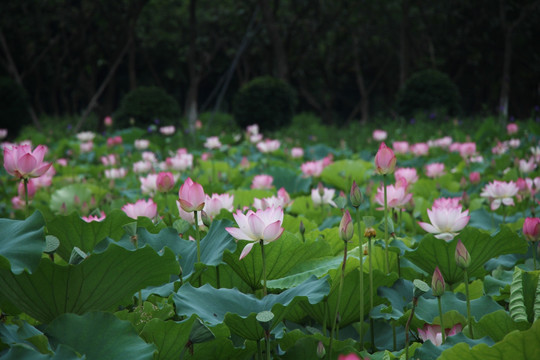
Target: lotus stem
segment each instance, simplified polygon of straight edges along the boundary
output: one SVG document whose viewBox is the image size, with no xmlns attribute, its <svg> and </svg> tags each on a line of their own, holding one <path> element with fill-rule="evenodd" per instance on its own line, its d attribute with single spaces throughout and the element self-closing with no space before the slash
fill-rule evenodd
<svg viewBox="0 0 540 360">
<path fill-rule="evenodd" d="M 370 302 L 370 311 L 372 310 L 374 305 L 373 284 L 373 278 L 372 257 L 372 253 L 371 238 L 368 238 L 368 249 L 369 271 L 369 280 Z M 374 323 L 373 318 L 370 318 L 370 324 L 371 342 L 373 351 L 375 351 L 374 338 Z"/>
<path fill-rule="evenodd" d="M 138 247 L 138 239 L 137 234 L 133 235 L 132 234 L 131 239 L 133 244 L 136 250 Z M 143 290 L 139 289 L 138 294 L 139 299 L 138 308 L 139 306 L 142 310 L 142 291 Z"/>
<path fill-rule="evenodd" d="M 24 178 L 23 181 L 25 193 L 25 217 L 28 218 L 29 214 L 29 209 L 28 190 L 28 178 Z"/>
<path fill-rule="evenodd" d="M 405 348 L 406 360 L 409 360 L 409 355 L 408 351 L 409 347 L 409 334 L 410 324 L 414 315 L 415 309 L 419 300 L 415 297 L 413 297 L 412 304 L 412 308 L 411 313 L 407 321 L 405 328 L 405 334 L 406 338 L 405 341 Z"/>
<path fill-rule="evenodd" d="M 467 308 L 467 312 L 469 331 L 469 335 L 472 340 L 473 337 L 473 326 L 471 314 L 470 300 L 469 289 L 469 282 L 467 269 L 464 269 L 464 278 L 466 294 Z"/>
<path fill-rule="evenodd" d="M 329 347 L 329 351 L 328 355 L 331 360 L 332 354 L 332 350 L 334 335 L 338 320 L 340 302 L 343 288 L 345 270 L 347 257 L 347 241 L 344 241 L 344 254 L 343 259 L 340 279 L 338 291 L 338 295 L 335 313 L 334 314 L 334 319 L 332 325 L 330 340 Z"/>
<path fill-rule="evenodd" d="M 443 319 L 442 307 L 441 300 L 441 296 L 439 296 L 437 297 L 438 301 L 438 306 L 440 317 L 440 324 L 442 336 L 442 342 L 444 345 L 446 338 L 446 337 Z"/>
<path fill-rule="evenodd" d="M 388 248 L 389 244 L 388 233 L 388 221 L 387 217 L 388 213 L 387 198 L 386 177 L 386 173 L 383 177 L 384 200 L 384 218 L 385 226 L 384 225 L 385 232 L 384 236 L 385 244 L 385 267 L 386 273 L 390 273 L 389 257 L 389 253 Z"/>
<path fill-rule="evenodd" d="M 194 217 L 196 233 L 197 254 L 197 262 L 200 263 L 200 234 L 198 222 L 198 215 L 197 211 L 194 211 Z"/>
<path fill-rule="evenodd" d="M 360 318 L 359 316 L 360 323 L 359 336 L 360 346 L 360 350 L 364 350 L 363 335 L 363 331 L 364 309 L 364 293 L 363 270 L 363 234 L 361 230 L 360 211 L 358 207 L 356 210 L 356 220 L 358 229 L 359 245 L 359 257 L 360 263 L 359 267 L 360 283 Z"/>
<path fill-rule="evenodd" d="M 533 250 L 533 258 L 534 270 L 536 270 L 537 266 L 537 254 L 538 246 L 537 242 L 532 242 Z"/>
<path fill-rule="evenodd" d="M 266 269 L 266 265 L 264 249 L 264 243 L 262 239 L 258 241 L 260 242 L 261 249 L 263 272 L 263 296 L 265 297 L 267 294 L 267 288 Z"/>
<path fill-rule="evenodd" d="M 265 331 L 266 349 L 266 358 L 267 360 L 271 360 L 271 354 L 270 337 L 270 331 Z"/>
</svg>

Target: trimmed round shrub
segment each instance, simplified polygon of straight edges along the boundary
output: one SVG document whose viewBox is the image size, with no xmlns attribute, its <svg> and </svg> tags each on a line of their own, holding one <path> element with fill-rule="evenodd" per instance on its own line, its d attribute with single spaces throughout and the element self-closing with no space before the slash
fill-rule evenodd
<svg viewBox="0 0 540 360">
<path fill-rule="evenodd" d="M 418 72 L 412 75 L 406 82 L 402 90 L 398 93 L 397 102 L 397 106 L 399 114 L 406 117 L 411 117 L 420 112 L 435 112 L 450 115 L 457 115 L 461 110 L 460 102 L 461 100 L 458 88 L 446 74 L 436 70 L 429 69 Z"/>
<path fill-rule="evenodd" d="M 25 90 L 21 87 L 13 80 L 7 77 L 0 77 L 0 107 L 1 111 L 0 120 L 0 128 L 8 129 L 8 136 L 13 139 L 19 132 L 22 127 L 31 123 L 31 118 L 28 109 L 29 104 Z"/>
<path fill-rule="evenodd" d="M 115 117 L 118 124 L 122 126 L 133 125 L 145 128 L 149 125 L 154 123 L 157 118 L 160 125 L 169 125 L 177 122 L 181 115 L 180 106 L 176 100 L 162 89 L 158 87 L 138 87 L 125 95 L 121 102 L 120 107 Z"/>
<path fill-rule="evenodd" d="M 260 77 L 254 79 L 242 87 L 236 95 L 234 99 L 233 111 L 235 119 L 239 127 L 243 129 L 247 126 L 253 124 L 258 124 L 262 130 L 274 130 L 289 125 L 293 116 L 297 101 L 296 92 L 289 84 L 282 80 L 270 77 Z"/>
</svg>

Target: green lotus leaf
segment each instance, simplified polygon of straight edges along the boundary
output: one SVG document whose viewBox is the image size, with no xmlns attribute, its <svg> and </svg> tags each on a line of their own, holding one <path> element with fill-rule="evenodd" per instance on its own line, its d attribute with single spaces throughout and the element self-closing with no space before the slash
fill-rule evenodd
<svg viewBox="0 0 540 360">
<path fill-rule="evenodd" d="M 372 176 L 373 172 L 374 164 L 363 160 L 338 160 L 327 166 L 323 171 L 320 178 L 326 183 L 340 190 L 347 192 L 351 189 L 353 179 L 360 185 Z"/>
<path fill-rule="evenodd" d="M 492 297 L 484 296 L 483 297 L 476 299 L 470 301 L 471 311 L 471 316 L 478 321 L 484 316 L 504 308 L 491 298 Z M 429 298 L 425 297 L 418 298 L 418 303 L 415 314 L 417 318 L 431 324 L 439 315 L 437 299 L 433 297 Z M 452 311 L 456 311 L 466 318 L 467 316 L 467 307 L 465 298 L 461 294 L 457 294 L 447 291 L 441 296 L 442 309 L 443 314 Z"/>
<path fill-rule="evenodd" d="M 135 220 L 129 218 L 122 210 L 114 210 L 106 216 L 104 220 L 100 222 L 95 221 L 88 223 L 81 219 L 79 215 L 75 213 L 65 216 L 57 216 L 47 223 L 47 227 L 49 234 L 56 236 L 60 241 L 60 246 L 56 251 L 64 260 L 68 261 L 73 248 L 77 247 L 85 252 L 91 252 L 98 243 L 107 237 L 118 240 L 123 236 L 125 232 L 123 226 Z"/>
<path fill-rule="evenodd" d="M 509 311 L 513 320 L 517 322 L 532 322 L 537 319 L 537 298 L 540 297 L 540 293 L 537 293 L 537 289 L 540 285 L 538 272 L 528 272 L 516 267 L 514 268 L 513 279 L 511 285 L 511 290 L 509 304 Z"/>
<path fill-rule="evenodd" d="M 10 324 L 0 323 L 0 339 L 2 344 L 5 344 L 11 347 L 17 345 L 24 346 L 42 354 L 48 354 L 52 352 L 49 346 L 48 338 L 40 331 L 27 322 L 22 320 L 14 319 L 17 324 Z"/>
<path fill-rule="evenodd" d="M 253 203 L 253 198 L 259 198 L 261 199 L 266 197 L 270 197 L 276 195 L 275 191 L 266 190 L 262 189 L 249 189 L 251 190 L 243 189 L 237 189 L 227 192 L 234 196 L 234 204 L 235 208 L 241 208 L 245 206 L 251 207 Z"/>
<path fill-rule="evenodd" d="M 7 353 L 3 354 L 2 360 L 63 360 L 88 359 L 85 355 L 80 356 L 72 349 L 67 346 L 61 344 L 57 347 L 55 352 L 53 355 L 49 354 L 42 354 L 32 349 L 20 344 L 18 344 L 11 347 Z"/>
<path fill-rule="evenodd" d="M 329 255 L 329 248 L 327 243 L 321 240 L 317 241 L 306 241 L 305 243 L 289 232 L 284 232 L 282 236 L 275 241 L 265 245 L 266 269 L 267 280 L 278 279 L 285 276 L 297 265 L 304 261 Z M 260 245 L 256 244 L 248 255 L 239 261 L 240 254 L 247 241 L 240 241 L 235 252 L 225 251 L 223 259 L 253 290 L 262 288 L 262 259 Z"/>
<path fill-rule="evenodd" d="M 526 360 L 537 360 L 540 353 L 540 321 L 536 321 L 529 330 L 521 331 L 516 330 L 507 334 L 502 340 L 491 347 L 485 344 L 480 344 L 471 348 L 466 344 L 459 343 L 444 351 L 438 359 L 443 360 L 463 360 L 461 359 L 480 360 L 490 359 L 497 360 L 515 359 Z"/>
<path fill-rule="evenodd" d="M 455 250 L 458 240 L 460 238 L 470 254 L 471 259 L 471 263 L 468 269 L 469 277 L 481 277 L 485 275 L 487 271 L 482 266 L 490 259 L 504 254 L 521 253 L 526 252 L 528 245 L 525 240 L 521 239 L 517 234 L 506 226 L 502 226 L 499 232 L 493 236 L 471 227 L 467 227 L 455 238 L 452 241 L 448 242 L 436 238 L 430 234 L 426 235 L 421 241 L 417 249 L 406 253 L 405 257 L 417 266 L 426 272 L 431 276 L 437 266 L 438 266 L 446 282 L 450 284 L 454 284 L 463 281 L 463 270 L 458 267 L 455 261 Z"/>
<path fill-rule="evenodd" d="M 473 333 L 475 338 L 488 336 L 496 342 L 501 341 L 506 335 L 515 330 L 525 330 L 529 328 L 530 324 L 526 322 L 518 322 L 514 321 L 508 312 L 504 310 L 498 310 L 498 311 L 485 315 L 478 323 L 474 324 Z"/>
<path fill-rule="evenodd" d="M 230 330 L 247 339 L 257 340 L 263 337 L 263 330 L 255 316 L 262 311 L 272 311 L 275 317 L 272 328 L 284 318 L 289 308 L 303 299 L 310 304 L 314 304 L 320 301 L 328 294 L 329 288 L 326 278 L 319 279 L 312 277 L 296 287 L 287 290 L 279 294 L 269 294 L 262 299 L 257 299 L 254 295 L 242 293 L 236 289 L 216 289 L 207 284 L 195 289 L 190 283 L 182 286 L 177 293 L 173 295 L 177 314 L 181 316 L 190 316 L 196 313 L 202 320 L 214 326 L 224 321 Z"/>
<path fill-rule="evenodd" d="M 167 321 L 155 318 L 146 323 L 140 335 L 146 342 L 154 344 L 158 350 L 157 354 L 154 358 L 154 360 L 163 359 L 179 359 L 181 354 L 184 352 L 188 343 L 190 332 L 194 322 L 196 320 L 196 316 L 192 316 L 183 322 Z"/>
<path fill-rule="evenodd" d="M 339 326 L 341 328 L 359 320 L 360 314 L 360 308 L 359 261 L 351 257 L 347 259 L 342 295 L 339 308 L 340 320 Z M 332 284 L 330 292 L 327 298 L 323 302 L 313 305 L 302 302 L 300 305 L 306 312 L 311 317 L 321 324 L 326 323 L 328 327 L 334 319 L 334 315 L 336 310 L 339 284 L 341 273 L 341 266 L 336 270 L 332 270 L 329 272 Z M 392 273 L 387 275 L 375 269 L 373 273 L 374 293 L 377 288 L 384 286 L 389 287 L 397 280 L 397 273 Z M 368 315 L 369 309 L 370 296 L 369 289 L 369 273 L 363 273 L 364 279 L 364 289 L 363 293 L 365 306 L 364 315 Z M 374 306 L 381 304 L 384 300 L 375 293 L 374 300 Z"/>
<path fill-rule="evenodd" d="M 56 190 L 51 196 L 49 206 L 52 211 L 56 213 L 71 213 L 79 208 L 80 209 L 81 204 L 87 203 L 88 205 L 92 200 L 93 196 L 95 203 L 99 203 L 101 197 L 107 193 L 107 189 L 96 185 L 79 183 L 77 184 L 72 184 Z"/>
<path fill-rule="evenodd" d="M 79 314 L 92 310 L 109 310 L 131 296 L 138 290 L 154 285 L 158 285 L 168 282 L 171 274 L 178 274 L 179 268 L 176 258 L 170 249 L 166 248 L 161 256 L 149 247 L 140 248 L 132 252 L 114 244 L 110 244 L 105 252 L 92 254 L 80 263 L 76 265 L 61 265 L 53 263 L 48 259 L 43 258 L 39 266 L 33 274 L 23 273 L 18 275 L 6 270 L 0 270 L 0 293 L 18 308 L 39 321 L 45 323 L 49 322 L 59 315 L 68 312 Z"/>
<path fill-rule="evenodd" d="M 306 193 L 310 192 L 312 181 L 312 179 L 310 178 L 303 177 L 296 171 L 282 167 L 271 167 L 263 172 L 266 174 L 274 177 L 273 186 L 277 189 L 281 189 L 279 188 L 284 187 L 286 191 L 292 195 L 300 193 Z"/>
<path fill-rule="evenodd" d="M 35 212 L 25 220 L 0 219 L 0 234 L 2 234 L 2 239 L 0 242 L 0 269 L 10 270 L 15 274 L 19 274 L 26 270 L 31 273 L 35 271 L 38 266 L 46 245 L 44 230 L 45 223 L 43 217 L 40 212 Z"/>
<path fill-rule="evenodd" d="M 153 354 L 156 349 L 154 345 L 148 344 L 140 338 L 135 330 L 129 322 L 118 319 L 113 314 L 93 311 L 82 315 L 72 314 L 62 314 L 47 326 L 44 331 L 50 338 L 51 343 L 67 345 L 79 353 L 84 354 L 88 360 L 108 360 L 127 359 L 138 360 L 153 359 Z"/>
</svg>

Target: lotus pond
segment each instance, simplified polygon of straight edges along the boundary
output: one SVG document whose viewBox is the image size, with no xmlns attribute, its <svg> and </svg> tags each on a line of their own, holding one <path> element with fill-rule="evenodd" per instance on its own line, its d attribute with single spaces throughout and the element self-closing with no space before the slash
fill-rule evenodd
<svg viewBox="0 0 540 360">
<path fill-rule="evenodd" d="M 453 137 L 440 135 L 408 142 L 407 129 L 381 128 L 358 140 L 354 150 L 343 141 L 339 146 L 293 139 L 287 135 L 267 137 L 254 125 L 240 131 L 210 136 L 199 130 L 188 134 L 173 127 L 110 129 L 101 134 L 83 132 L 50 142 L 25 139 L 2 143 L 4 165 L 0 171 L 0 359 L 423 359 L 538 359 L 540 349 L 540 295 L 539 232 L 540 147 L 537 123 L 530 122 L 492 128 L 489 135 L 458 129 Z"/>
</svg>

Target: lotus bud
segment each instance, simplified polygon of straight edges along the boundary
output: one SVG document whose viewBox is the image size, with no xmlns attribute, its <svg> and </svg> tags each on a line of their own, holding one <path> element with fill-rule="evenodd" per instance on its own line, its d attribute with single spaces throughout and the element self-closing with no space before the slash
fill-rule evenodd
<svg viewBox="0 0 540 360">
<path fill-rule="evenodd" d="M 299 231 L 302 236 L 304 235 L 306 230 L 303 221 L 300 221 L 299 227 Z"/>
<path fill-rule="evenodd" d="M 463 269 L 467 269 L 469 267 L 470 263 L 471 260 L 470 255 L 466 248 L 460 239 L 459 238 L 456 248 L 455 253 L 455 257 L 456 263 L 459 267 Z"/>
<path fill-rule="evenodd" d="M 540 240 L 540 218 L 526 218 L 522 229 L 524 235 L 527 241 L 535 242 Z"/>
<path fill-rule="evenodd" d="M 439 297 L 443 295 L 445 290 L 445 284 L 443 276 L 438 267 L 436 267 L 432 279 L 432 292 L 434 296 Z"/>
<path fill-rule="evenodd" d="M 353 237 L 354 229 L 354 224 L 353 224 L 351 216 L 348 210 L 345 210 L 345 212 L 340 223 L 340 227 L 339 230 L 340 236 L 343 241 L 348 241 Z"/>
<path fill-rule="evenodd" d="M 319 341 L 318 345 L 317 346 L 317 354 L 318 358 L 324 358 L 326 354 L 326 351 L 324 345 L 322 341 Z"/>
<path fill-rule="evenodd" d="M 376 173 L 384 175 L 388 174 L 392 174 L 394 171 L 396 163 L 396 157 L 392 149 L 387 147 L 384 142 L 382 142 L 377 153 L 375 159 Z"/>
<path fill-rule="evenodd" d="M 360 189 L 355 181 L 354 180 L 350 191 L 350 200 L 353 207 L 358 208 L 363 202 L 363 197 L 362 193 Z"/>
<path fill-rule="evenodd" d="M 323 198 L 324 194 L 324 188 L 321 182 L 319 182 L 317 187 L 320 197 Z"/>
<path fill-rule="evenodd" d="M 208 214 L 203 210 L 201 212 L 201 219 L 204 225 L 208 227 L 209 228 L 211 224 L 212 220 Z"/>
<path fill-rule="evenodd" d="M 164 193 L 165 193 L 173 189 L 175 182 L 173 174 L 169 172 L 160 172 L 157 177 L 156 182 L 156 187 L 159 192 Z"/>
</svg>

